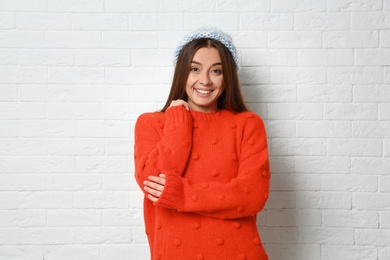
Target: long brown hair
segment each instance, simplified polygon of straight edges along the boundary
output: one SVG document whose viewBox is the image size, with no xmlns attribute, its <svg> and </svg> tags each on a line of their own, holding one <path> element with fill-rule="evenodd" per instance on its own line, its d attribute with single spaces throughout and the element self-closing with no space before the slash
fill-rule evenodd
<svg viewBox="0 0 390 260">
<path fill-rule="evenodd" d="M 212 47 L 218 50 L 221 58 L 224 84 L 224 91 L 218 99 L 218 105 L 219 109 L 227 109 L 233 112 L 240 112 L 249 111 L 243 99 L 240 88 L 236 65 L 230 52 L 222 43 L 217 40 L 206 38 L 199 38 L 201 39 L 196 39 L 190 42 L 185 46 L 183 48 L 178 57 L 176 65 L 170 92 L 166 102 L 161 112 L 164 112 L 170 105 L 173 100 L 182 99 L 188 102 L 188 97 L 185 91 L 185 87 L 190 70 L 192 59 L 197 50 L 204 47 Z"/>
</svg>

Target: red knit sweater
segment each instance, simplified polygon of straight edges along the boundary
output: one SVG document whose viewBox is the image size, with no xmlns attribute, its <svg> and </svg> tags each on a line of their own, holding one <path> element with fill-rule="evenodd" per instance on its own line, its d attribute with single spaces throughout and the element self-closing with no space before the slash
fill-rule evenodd
<svg viewBox="0 0 390 260">
<path fill-rule="evenodd" d="M 159 112 L 143 114 L 138 118 L 135 129 L 135 155 L 136 179 L 141 188 L 148 176 L 163 173 L 167 176 L 165 188 L 157 203 L 153 203 L 145 198 L 144 203 L 144 214 L 146 230 L 153 260 L 221 259 L 219 260 L 237 259 L 260 260 L 268 259 L 261 242 L 256 225 L 256 215 L 264 206 L 268 197 L 270 176 L 266 135 L 263 122 L 259 116 L 251 112 L 235 113 L 225 110 L 214 113 L 205 113 L 194 111 L 187 111 L 182 105 L 168 108 L 165 113 Z"/>
</svg>

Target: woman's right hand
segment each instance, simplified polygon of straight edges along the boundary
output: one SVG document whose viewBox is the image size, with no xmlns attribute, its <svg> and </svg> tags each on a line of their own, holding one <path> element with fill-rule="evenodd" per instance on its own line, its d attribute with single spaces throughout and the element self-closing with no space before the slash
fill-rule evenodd
<svg viewBox="0 0 390 260">
<path fill-rule="evenodd" d="M 173 100 L 170 105 L 169 108 L 175 106 L 184 106 L 188 112 L 190 109 L 190 108 L 189 104 L 185 101 L 181 99 L 176 99 L 178 100 Z"/>
</svg>

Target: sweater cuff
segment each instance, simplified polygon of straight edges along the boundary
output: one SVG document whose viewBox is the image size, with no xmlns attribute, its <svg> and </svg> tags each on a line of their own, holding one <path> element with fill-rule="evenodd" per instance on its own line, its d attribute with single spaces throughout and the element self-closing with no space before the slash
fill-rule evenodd
<svg viewBox="0 0 390 260">
<path fill-rule="evenodd" d="M 175 106 L 168 108 L 165 112 L 165 120 L 166 124 L 176 123 L 191 124 L 192 120 L 191 114 L 186 110 L 184 106 Z"/>
<path fill-rule="evenodd" d="M 180 175 L 173 173 L 169 174 L 165 174 L 167 175 L 166 179 L 166 183 L 163 192 L 158 200 L 159 201 L 155 204 L 158 206 L 159 205 L 166 208 L 177 209 L 180 201 L 180 199 L 182 196 L 182 185 L 181 181 L 182 179 Z"/>
</svg>

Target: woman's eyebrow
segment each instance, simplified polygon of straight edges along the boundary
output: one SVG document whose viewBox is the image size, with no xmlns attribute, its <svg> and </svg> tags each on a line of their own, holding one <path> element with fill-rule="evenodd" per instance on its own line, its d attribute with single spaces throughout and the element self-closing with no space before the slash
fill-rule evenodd
<svg viewBox="0 0 390 260">
<path fill-rule="evenodd" d="M 217 63 L 212 64 L 212 66 L 221 65 L 223 64 L 221 62 L 217 62 Z M 190 62 L 192 63 L 196 63 L 194 64 L 202 65 L 202 63 L 198 62 L 193 60 L 193 61 Z"/>
</svg>

